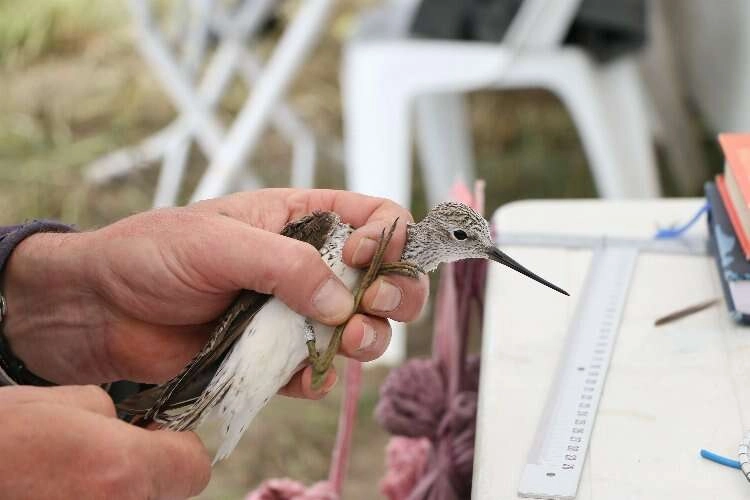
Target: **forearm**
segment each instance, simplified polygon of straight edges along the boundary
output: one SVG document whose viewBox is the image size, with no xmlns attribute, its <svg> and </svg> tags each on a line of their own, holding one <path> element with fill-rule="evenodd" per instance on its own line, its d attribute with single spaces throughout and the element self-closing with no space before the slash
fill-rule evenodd
<svg viewBox="0 0 750 500">
<path fill-rule="evenodd" d="M 76 377 L 82 364 L 90 365 L 91 357 L 80 338 L 96 330 L 95 323 L 101 317 L 88 276 L 90 267 L 85 261 L 86 235 L 79 233 L 38 233 L 28 237 L 15 247 L 4 268 L 2 290 L 7 302 L 7 313 L 2 325 L 4 333 L 14 354 L 26 364 L 27 368 L 37 375 L 52 381 L 62 383 L 88 382 Z"/>
</svg>

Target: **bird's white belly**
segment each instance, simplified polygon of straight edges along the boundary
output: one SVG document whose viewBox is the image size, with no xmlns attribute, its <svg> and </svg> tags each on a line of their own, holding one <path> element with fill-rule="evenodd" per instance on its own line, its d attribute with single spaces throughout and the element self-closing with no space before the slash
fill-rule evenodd
<svg viewBox="0 0 750 500">
<path fill-rule="evenodd" d="M 231 453 L 249 424 L 274 395 L 289 381 L 308 357 L 305 335 L 305 318 L 290 309 L 281 301 L 273 297 L 255 316 L 220 367 L 205 393 L 214 393 L 228 382 L 228 390 L 214 410 L 221 421 L 223 440 L 213 462 L 221 460 Z M 337 276 L 351 289 L 358 281 L 361 271 L 347 267 L 338 259 L 325 259 Z M 313 321 L 318 349 L 323 352 L 329 343 L 334 328 Z"/>
</svg>

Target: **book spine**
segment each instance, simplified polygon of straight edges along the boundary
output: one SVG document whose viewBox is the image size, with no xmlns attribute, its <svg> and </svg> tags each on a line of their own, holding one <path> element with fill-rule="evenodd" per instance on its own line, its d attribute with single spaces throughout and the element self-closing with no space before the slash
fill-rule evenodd
<svg viewBox="0 0 750 500">
<path fill-rule="evenodd" d="M 724 208 L 727 214 L 733 228 L 733 232 L 740 244 L 746 260 L 750 260 L 750 241 L 743 227 L 739 216 L 730 196 L 725 183 L 725 177 L 717 174 L 715 182 L 716 189 L 723 203 Z"/>
<path fill-rule="evenodd" d="M 705 192 L 710 208 L 707 220 L 709 237 L 711 249 L 714 256 L 726 304 L 732 319 L 741 324 L 750 325 L 750 315 L 744 314 L 736 309 L 729 285 L 729 281 L 750 278 L 750 272 L 745 274 L 745 270 L 750 271 L 750 264 L 746 261 L 734 236 L 730 222 L 715 184 L 710 182 L 705 184 Z"/>
</svg>

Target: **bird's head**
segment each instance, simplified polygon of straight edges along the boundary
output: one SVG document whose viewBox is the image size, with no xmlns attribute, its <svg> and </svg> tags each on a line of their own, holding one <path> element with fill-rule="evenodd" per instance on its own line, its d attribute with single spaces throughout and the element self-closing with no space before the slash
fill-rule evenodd
<svg viewBox="0 0 750 500">
<path fill-rule="evenodd" d="M 430 245 L 429 253 L 437 252 L 438 262 L 452 262 L 465 259 L 476 258 L 489 259 L 502 264 L 561 293 L 568 295 L 566 291 L 547 281 L 532 272 L 498 249 L 492 238 L 488 222 L 478 213 L 469 206 L 455 202 L 443 202 L 432 208 L 425 217 L 415 228 Z"/>
</svg>

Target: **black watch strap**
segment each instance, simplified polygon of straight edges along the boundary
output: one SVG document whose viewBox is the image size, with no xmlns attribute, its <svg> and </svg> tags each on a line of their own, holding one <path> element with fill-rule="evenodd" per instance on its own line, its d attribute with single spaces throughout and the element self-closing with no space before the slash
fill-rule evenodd
<svg viewBox="0 0 750 500">
<path fill-rule="evenodd" d="M 16 384 L 21 385 L 48 386 L 58 385 L 36 375 L 25 367 L 24 363 L 14 355 L 4 335 L 0 331 L 0 366 L 10 380 Z"/>
</svg>

